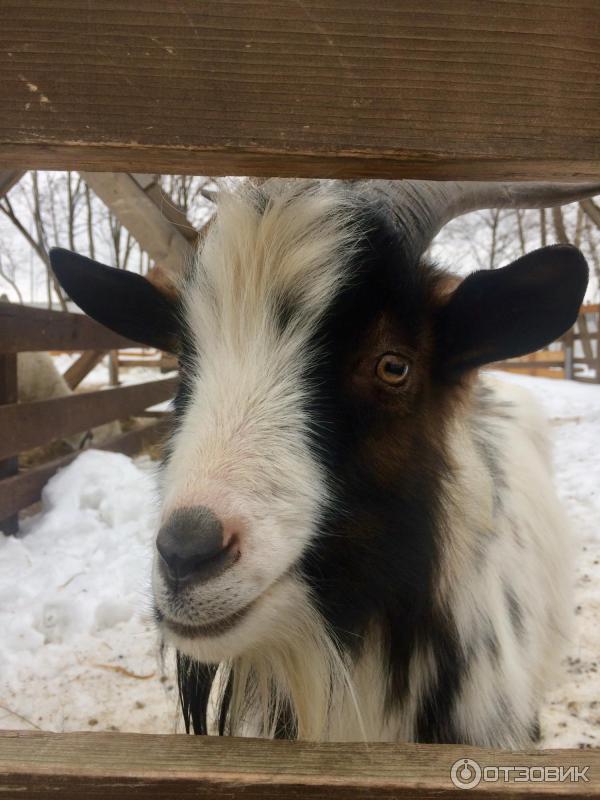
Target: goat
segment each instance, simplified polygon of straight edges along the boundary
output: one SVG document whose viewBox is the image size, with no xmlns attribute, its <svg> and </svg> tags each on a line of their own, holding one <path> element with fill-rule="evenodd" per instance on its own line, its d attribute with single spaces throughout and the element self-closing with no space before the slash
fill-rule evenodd
<svg viewBox="0 0 600 800">
<path fill-rule="evenodd" d="M 25 352 L 17 354 L 18 398 L 20 402 L 30 402 L 54 398 L 70 396 L 73 392 L 57 368 L 54 361 L 49 353 L 41 352 Z M 79 434 L 66 437 L 63 441 L 72 450 L 78 450 L 91 444 L 100 445 L 109 441 L 121 433 L 121 427 L 119 421 L 113 421 L 96 427 L 88 431 Z M 41 448 L 42 455 L 45 448 Z"/>
<path fill-rule="evenodd" d="M 318 740 L 403 740 L 517 747 L 537 740 L 539 706 L 567 633 L 571 608 L 568 526 L 553 487 L 548 446 L 542 418 L 527 394 L 478 372 L 483 365 L 531 352 L 557 338 L 574 323 L 587 286 L 588 267 L 579 250 L 562 244 L 539 249 L 498 270 L 472 273 L 462 281 L 423 256 L 437 230 L 456 215 L 482 207 L 548 207 L 600 192 L 600 185 L 297 181 L 271 180 L 221 193 L 216 216 L 176 298 L 159 291 L 142 278 L 59 249 L 51 253 L 53 268 L 66 291 L 88 314 L 126 337 L 179 354 L 181 379 L 162 477 L 162 526 L 157 536 L 153 575 L 155 616 L 165 642 L 176 648 L 181 702 L 187 731 Z"/>
</svg>

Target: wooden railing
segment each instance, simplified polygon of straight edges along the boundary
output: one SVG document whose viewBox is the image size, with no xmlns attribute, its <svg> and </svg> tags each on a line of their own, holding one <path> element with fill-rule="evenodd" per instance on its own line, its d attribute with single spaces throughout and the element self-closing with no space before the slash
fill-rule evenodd
<svg viewBox="0 0 600 800">
<path fill-rule="evenodd" d="M 566 379 L 591 383 L 600 383 L 600 304 L 590 304 L 582 307 L 576 323 L 559 341 L 552 346 L 523 357 L 499 363 L 494 366 L 500 370 L 539 377 Z"/>
<path fill-rule="evenodd" d="M 418 3 L 305 2 L 245 4 L 235 0 L 165 3 L 22 0 L 4 4 L 0 32 L 4 102 L 0 122 L 0 154 L 4 167 L 225 175 L 416 178 L 463 180 L 597 180 L 600 175 L 600 138 L 597 133 L 599 34 L 597 3 L 579 0 L 495 2 L 422 0 Z M 524 754 L 430 745 L 334 745 L 92 733 L 58 734 L 4 734 L 0 743 L 0 792 L 4 797 L 117 798 L 334 798 L 543 797 L 570 794 L 598 798 L 599 751 L 577 750 Z M 588 782 L 487 783 L 461 793 L 449 780 L 450 764 L 464 755 L 489 765 L 591 765 Z M 1 403 L 16 402 L 16 375 L 10 355 L 27 348 L 23 343 L 0 356 Z M 84 322 L 64 326 L 63 348 L 91 347 L 81 332 Z M 29 350 L 56 347 L 29 328 Z M 115 349 L 122 345 L 104 339 L 97 349 Z M 6 458 L 0 472 L 15 468 Z M 117 30 L 120 46 L 111 46 Z"/>
<path fill-rule="evenodd" d="M 435 798 L 545 798 L 573 796 L 590 798 L 599 796 L 600 750 L 567 750 L 512 752 L 457 745 L 393 744 L 387 743 L 313 743 L 173 735 L 168 736 L 118 733 L 59 733 L 8 731 L 0 733 L 0 795 L 7 797 L 79 799 L 84 798 L 109 798 L 113 800 L 188 798 L 259 800 L 301 800 L 361 800 L 382 799 L 431 800 Z M 481 769 L 481 781 L 469 789 L 456 788 L 452 780 L 452 767 L 456 773 L 467 758 Z M 531 781 L 524 780 L 527 768 L 533 768 Z"/>
<path fill-rule="evenodd" d="M 18 455 L 23 452 L 115 420 L 121 420 L 144 412 L 148 408 L 171 398 L 176 390 L 177 378 L 167 378 L 131 385 L 32 402 L 18 402 L 17 354 L 21 352 L 56 350 L 84 352 L 66 374 L 71 386 L 76 385 L 103 352 L 140 346 L 115 334 L 83 315 L 42 310 L 13 304 L 0 304 L 0 529 L 10 534 L 18 529 L 18 512 L 39 500 L 44 485 L 54 473 L 77 457 L 78 451 L 25 470 L 19 470 Z M 156 421 L 118 436 L 98 448 L 132 454 L 159 440 L 167 429 L 170 418 L 157 415 Z"/>
</svg>

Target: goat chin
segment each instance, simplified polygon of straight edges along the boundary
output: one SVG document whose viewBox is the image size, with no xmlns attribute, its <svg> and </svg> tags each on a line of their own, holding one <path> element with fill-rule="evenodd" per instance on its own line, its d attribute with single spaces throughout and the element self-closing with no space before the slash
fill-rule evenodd
<svg viewBox="0 0 600 800">
<path fill-rule="evenodd" d="M 398 739 L 504 746 L 526 745 L 535 739 L 542 694 L 567 633 L 570 606 L 568 528 L 553 488 L 546 436 L 537 411 L 524 396 L 478 376 L 480 367 L 536 351 L 562 336 L 576 322 L 590 272 L 582 252 L 566 244 L 543 247 L 501 268 L 457 277 L 429 260 L 425 252 L 439 228 L 459 213 L 486 207 L 549 207 L 598 193 L 599 185 L 494 184 L 474 182 L 372 181 L 345 182 L 270 179 L 258 185 L 248 181 L 219 192 L 217 212 L 174 296 L 145 279 L 56 248 L 49 254 L 55 274 L 82 309 L 115 332 L 179 354 L 180 374 L 173 425 L 162 472 L 162 519 L 156 542 L 154 589 L 156 616 L 167 639 L 179 649 L 179 685 L 186 725 L 206 734 L 211 704 L 223 732 L 324 739 Z"/>
<path fill-rule="evenodd" d="M 460 280 L 406 249 L 406 233 L 379 203 L 337 184 L 272 181 L 224 198 L 182 292 L 182 382 L 175 404 L 177 420 L 163 471 L 163 533 L 178 514 L 213 520 L 223 550 L 233 535 L 239 557 L 207 580 L 176 572 L 186 562 L 192 576 L 199 561 L 186 555 L 190 541 L 207 542 L 206 531 L 180 527 L 172 563 L 161 553 L 172 595 L 155 575 L 155 599 L 167 641 L 180 651 L 180 686 L 184 712 L 199 732 L 206 732 L 211 707 L 222 732 L 325 740 L 410 740 L 515 747 L 532 743 L 545 687 L 567 634 L 570 604 L 568 528 L 553 487 L 547 439 L 540 413 L 525 395 L 479 374 L 480 366 L 553 339 L 572 318 L 586 285 L 586 262 L 574 249 L 544 249 L 500 270 Z M 564 304 L 557 301 L 557 285 L 570 281 Z M 227 619 L 226 630 L 208 630 Z M 531 290 L 540 301 L 525 303 Z"/>
<path fill-rule="evenodd" d="M 513 748 L 531 741 L 531 718 L 535 717 L 545 691 L 556 675 L 557 655 L 568 641 L 570 592 L 566 570 L 556 568 L 569 563 L 568 527 L 552 488 L 548 442 L 542 417 L 527 393 L 489 378 L 482 378 L 470 414 L 455 425 L 448 440 L 462 467 L 459 480 L 446 490 L 446 543 L 440 564 L 437 601 L 459 637 L 460 651 L 466 655 L 481 646 L 473 634 L 493 619 L 496 642 L 490 641 L 471 658 L 468 680 L 463 681 L 452 712 L 452 725 L 460 741 Z M 409 664 L 405 690 L 399 693 L 391 683 L 390 657 L 384 631 L 375 621 L 354 652 L 337 641 L 318 611 L 310 590 L 299 577 L 288 576 L 261 597 L 245 618 L 225 635 L 191 640 L 166 632 L 166 641 L 194 662 L 219 664 L 208 703 L 209 731 L 215 734 L 224 696 L 228 693 L 228 734 L 271 737 L 281 734 L 282 719 L 292 720 L 286 734 L 317 741 L 395 741 L 417 739 L 418 720 L 427 697 L 444 679 L 435 640 L 425 638 L 415 646 Z M 502 462 L 495 465 L 496 474 L 490 474 L 483 445 L 486 435 L 492 442 L 499 436 L 505 443 Z M 508 591 L 519 597 L 520 624 L 505 615 Z M 500 474 L 509 482 L 502 494 L 512 502 L 495 508 L 494 489 Z M 512 711 L 509 726 L 497 697 L 505 695 Z M 491 498 L 488 503 L 472 504 L 471 497 Z M 473 424 L 484 438 L 471 438 Z M 488 547 L 482 567 L 480 545 Z"/>
</svg>

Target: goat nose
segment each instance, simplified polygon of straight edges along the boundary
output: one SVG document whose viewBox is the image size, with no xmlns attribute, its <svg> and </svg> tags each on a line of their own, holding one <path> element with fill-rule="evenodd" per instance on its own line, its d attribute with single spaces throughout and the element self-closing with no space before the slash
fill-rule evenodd
<svg viewBox="0 0 600 800">
<path fill-rule="evenodd" d="M 222 573 L 234 563 L 239 554 L 236 541 L 234 536 L 225 546 L 223 525 L 209 508 L 199 506 L 177 509 L 159 531 L 156 542 L 157 549 L 160 555 L 163 574 L 167 580 L 174 583 L 207 580 Z"/>
</svg>

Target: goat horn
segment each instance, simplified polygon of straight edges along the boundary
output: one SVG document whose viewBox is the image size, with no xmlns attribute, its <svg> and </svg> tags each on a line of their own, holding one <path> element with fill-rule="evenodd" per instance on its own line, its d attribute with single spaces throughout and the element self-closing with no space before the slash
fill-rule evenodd
<svg viewBox="0 0 600 800">
<path fill-rule="evenodd" d="M 543 208 L 557 206 L 600 194 L 600 183 L 568 183 L 562 184 L 538 182 L 485 182 L 455 181 L 441 182 L 410 180 L 394 181 L 372 180 L 357 182 L 368 196 L 375 200 L 392 216 L 404 236 L 407 255 L 419 259 L 440 229 L 452 219 L 468 212 L 488 208 Z"/>
</svg>

